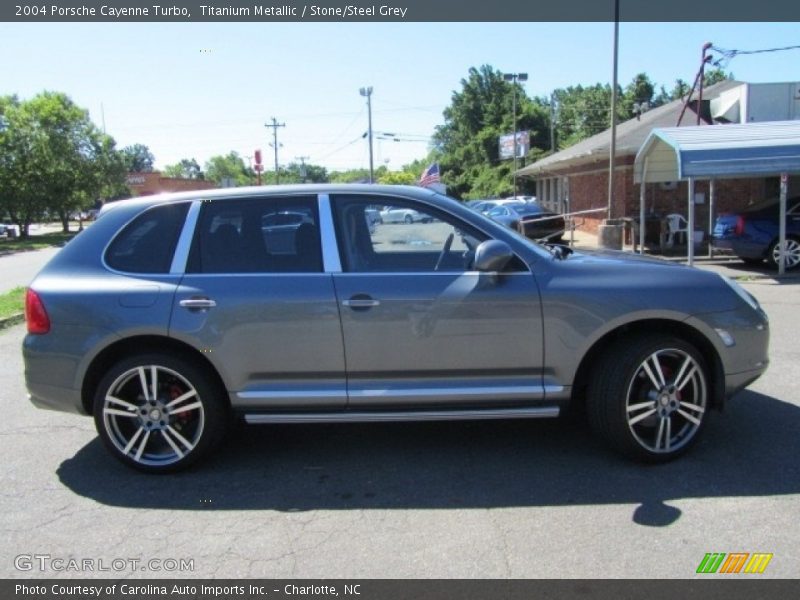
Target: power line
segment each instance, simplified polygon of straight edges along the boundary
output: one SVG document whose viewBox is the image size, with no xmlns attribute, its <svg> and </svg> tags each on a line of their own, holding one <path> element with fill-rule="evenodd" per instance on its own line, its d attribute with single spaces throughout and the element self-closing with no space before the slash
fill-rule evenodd
<svg viewBox="0 0 800 600">
<path fill-rule="evenodd" d="M 793 45 L 781 47 L 756 50 L 747 50 L 725 49 L 714 46 L 711 47 L 711 50 L 722 55 L 723 57 L 712 63 L 717 67 L 726 68 L 732 59 L 740 55 L 752 55 L 800 49 L 800 45 Z"/>
</svg>

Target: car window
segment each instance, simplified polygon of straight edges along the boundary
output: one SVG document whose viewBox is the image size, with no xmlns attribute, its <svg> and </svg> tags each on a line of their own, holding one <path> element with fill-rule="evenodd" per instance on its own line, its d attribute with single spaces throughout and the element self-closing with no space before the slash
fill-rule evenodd
<svg viewBox="0 0 800 600">
<path fill-rule="evenodd" d="M 423 205 L 400 199 L 393 203 L 387 203 L 387 198 L 352 197 L 340 196 L 333 198 L 336 218 L 337 237 L 344 269 L 351 272 L 409 272 L 462 271 L 471 269 L 475 247 L 487 237 L 454 217 Z M 377 220 L 370 218 L 370 209 L 375 205 L 381 206 Z"/>
<path fill-rule="evenodd" d="M 227 201 L 214 201 L 205 203 L 201 213 L 189 260 L 189 272 L 200 273 L 269 273 L 322 272 L 322 261 L 316 200 L 314 196 L 278 198 L 253 198 Z"/>
<path fill-rule="evenodd" d="M 490 217 L 502 216 L 506 215 L 508 211 L 504 208 L 504 207 L 500 206 L 491 210 L 488 214 Z"/>
<path fill-rule="evenodd" d="M 123 228 L 110 245 L 105 256 L 106 264 L 112 268 L 123 272 L 138 273 L 164 274 L 169 272 L 176 245 L 188 211 L 188 203 L 157 206 L 144 212 Z"/>
</svg>

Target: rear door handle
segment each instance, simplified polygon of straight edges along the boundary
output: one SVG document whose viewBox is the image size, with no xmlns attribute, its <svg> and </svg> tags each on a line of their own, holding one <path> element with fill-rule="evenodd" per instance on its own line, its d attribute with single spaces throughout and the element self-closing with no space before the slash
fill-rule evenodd
<svg viewBox="0 0 800 600">
<path fill-rule="evenodd" d="M 201 297 L 194 297 L 179 301 L 179 305 L 190 310 L 206 310 L 217 306 L 215 301 L 209 298 Z"/>
</svg>

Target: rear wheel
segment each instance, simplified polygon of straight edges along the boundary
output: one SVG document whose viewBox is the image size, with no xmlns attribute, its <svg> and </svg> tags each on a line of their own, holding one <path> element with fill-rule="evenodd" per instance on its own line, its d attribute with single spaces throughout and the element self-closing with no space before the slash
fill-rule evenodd
<svg viewBox="0 0 800 600">
<path fill-rule="evenodd" d="M 800 263 L 800 241 L 793 238 L 787 238 L 783 247 L 783 251 L 785 256 L 785 269 L 795 269 Z M 767 254 L 767 260 L 771 267 L 777 269 L 780 260 L 781 248 L 778 239 L 772 243 Z"/>
<path fill-rule="evenodd" d="M 590 423 L 595 432 L 617 450 L 630 457 L 650 462 L 664 462 L 680 455 L 696 442 L 706 422 L 709 403 L 708 371 L 701 355 L 692 345 L 678 338 L 661 334 L 624 339 L 611 347 L 596 369 L 590 386 L 587 411 Z"/>
<path fill-rule="evenodd" d="M 180 358 L 162 354 L 147 354 L 122 360 L 109 370 L 99 384 L 94 401 L 94 421 L 99 434 L 106 446 L 116 458 L 132 468 L 152 473 L 177 471 L 187 467 L 211 451 L 223 436 L 229 422 L 226 408 L 217 385 L 193 363 Z"/>
</svg>

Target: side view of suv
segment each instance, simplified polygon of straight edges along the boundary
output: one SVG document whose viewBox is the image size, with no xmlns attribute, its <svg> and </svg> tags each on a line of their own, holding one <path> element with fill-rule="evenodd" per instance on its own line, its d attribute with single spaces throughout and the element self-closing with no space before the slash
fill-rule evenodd
<svg viewBox="0 0 800 600">
<path fill-rule="evenodd" d="M 451 199 L 424 188 L 360 185 L 303 185 L 192 192 L 120 201 L 62 249 L 32 282 L 26 297 L 28 332 L 23 345 L 26 381 L 32 402 L 39 407 L 92 415 L 100 436 L 112 455 L 131 467 L 150 472 L 181 470 L 214 450 L 234 417 L 250 423 L 292 423 L 556 417 L 570 404 L 583 404 L 594 431 L 622 454 L 648 461 L 666 461 L 686 451 L 701 435 L 711 409 L 760 376 L 768 366 L 768 322 L 758 303 L 735 283 L 708 272 L 620 253 L 579 253 L 534 242 Z M 426 224 L 376 222 L 375 206 L 419 212 Z"/>
</svg>

